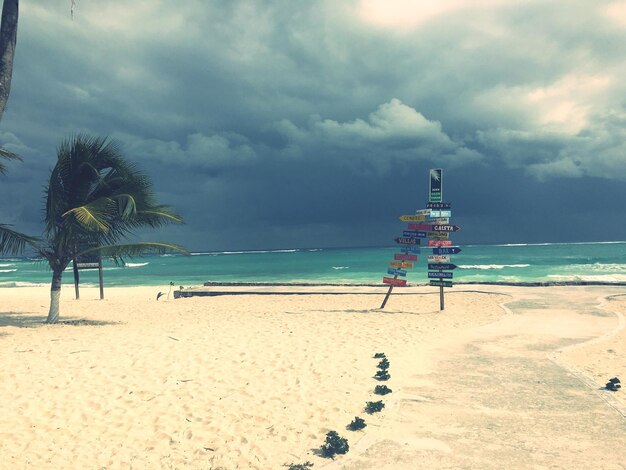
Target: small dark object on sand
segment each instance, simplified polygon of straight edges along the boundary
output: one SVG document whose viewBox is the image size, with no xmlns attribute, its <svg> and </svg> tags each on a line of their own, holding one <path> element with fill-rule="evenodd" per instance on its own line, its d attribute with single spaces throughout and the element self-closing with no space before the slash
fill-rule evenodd
<svg viewBox="0 0 626 470">
<path fill-rule="evenodd" d="M 328 431 L 325 442 L 321 447 L 321 455 L 324 457 L 334 458 L 334 454 L 346 454 L 349 449 L 349 445 L 347 439 L 340 437 L 336 431 Z"/>
<path fill-rule="evenodd" d="M 377 412 L 380 412 L 385 406 L 381 399 L 380 401 L 375 402 L 369 401 L 366 404 L 365 411 L 370 414 Z"/>
<path fill-rule="evenodd" d="M 360 430 L 366 427 L 367 426 L 365 423 L 364 419 L 363 419 L 359 417 L 355 417 L 355 418 L 347 427 L 348 430 L 355 431 Z"/>
<path fill-rule="evenodd" d="M 165 295 L 166 294 L 162 292 L 158 292 L 156 299 L 158 301 L 161 296 Z"/>
<path fill-rule="evenodd" d="M 378 395 L 385 395 L 389 393 L 392 393 L 392 389 L 391 389 L 385 385 L 377 385 L 374 390 L 374 393 Z"/>
<path fill-rule="evenodd" d="M 619 378 L 615 377 L 611 379 L 610 379 L 605 386 L 605 390 L 606 389 L 610 391 L 618 391 L 621 387 L 621 382 Z"/>
<path fill-rule="evenodd" d="M 375 375 L 374 377 L 378 380 L 381 381 L 385 381 L 389 379 L 390 377 L 390 375 L 387 370 L 378 370 Z"/>
<path fill-rule="evenodd" d="M 387 358 L 384 358 L 378 363 L 377 367 L 382 370 L 386 370 L 390 368 L 389 367 L 390 364 Z"/>
<path fill-rule="evenodd" d="M 385 358 L 386 358 L 386 355 L 383 353 L 375 353 L 373 357 L 374 358 L 380 359 Z"/>
</svg>

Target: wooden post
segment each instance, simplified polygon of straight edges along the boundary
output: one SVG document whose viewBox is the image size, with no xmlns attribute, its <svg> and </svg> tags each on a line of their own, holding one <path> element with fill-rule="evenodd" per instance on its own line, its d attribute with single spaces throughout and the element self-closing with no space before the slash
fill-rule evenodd
<svg viewBox="0 0 626 470">
<path fill-rule="evenodd" d="M 74 276 L 75 292 L 75 298 L 77 301 L 80 297 L 79 292 L 79 275 L 76 258 L 74 256 L 73 261 L 73 272 Z"/>
<path fill-rule="evenodd" d="M 104 300 L 103 280 L 102 260 L 100 256 L 99 259 L 98 264 L 99 278 L 100 296 L 100 300 Z"/>
<path fill-rule="evenodd" d="M 444 309 L 444 287 L 442 286 L 440 286 L 440 311 L 443 311 Z"/>
<path fill-rule="evenodd" d="M 385 306 L 390 296 L 394 286 L 391 284 L 380 308 L 380 309 L 384 309 Z M 397 279 L 398 276 L 396 275 L 395 274 L 394 279 Z"/>
</svg>

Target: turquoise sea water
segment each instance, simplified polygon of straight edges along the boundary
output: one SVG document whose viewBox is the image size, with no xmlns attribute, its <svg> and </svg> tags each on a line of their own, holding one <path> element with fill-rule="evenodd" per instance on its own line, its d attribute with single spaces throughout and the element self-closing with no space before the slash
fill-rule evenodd
<svg viewBox="0 0 626 470">
<path fill-rule="evenodd" d="M 104 280 L 106 286 L 167 285 L 171 282 L 176 286 L 202 285 L 205 281 L 224 282 L 284 282 L 363 283 L 372 284 L 381 283 L 393 254 L 399 252 L 396 246 L 372 248 L 298 249 L 258 251 L 195 253 L 191 256 L 167 255 L 135 258 L 122 267 L 108 261 L 104 261 Z M 460 267 L 453 272 L 455 283 L 487 282 L 506 283 L 577 283 L 588 282 L 626 284 L 626 242 L 603 242 L 599 243 L 586 243 L 518 245 L 477 245 L 461 246 L 463 252 L 451 256 L 451 261 Z M 51 275 L 46 263 L 31 259 L 10 258 L 0 260 L 0 288 L 49 283 Z M 426 256 L 433 250 L 423 248 L 414 270 L 408 270 L 407 280 L 409 284 L 428 284 Z M 81 285 L 97 285 L 97 271 L 81 271 Z M 64 276 L 64 283 L 73 283 L 71 266 Z"/>
</svg>

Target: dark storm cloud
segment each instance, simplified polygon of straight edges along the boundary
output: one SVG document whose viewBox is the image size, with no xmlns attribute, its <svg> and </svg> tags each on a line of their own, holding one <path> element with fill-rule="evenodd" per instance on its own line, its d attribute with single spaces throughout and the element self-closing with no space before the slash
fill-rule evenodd
<svg viewBox="0 0 626 470">
<path fill-rule="evenodd" d="M 12 94 L 0 131 L 0 143 L 24 156 L 26 162 L 12 166 L 1 182 L 0 220 L 30 229 L 37 226 L 41 191 L 61 138 L 80 131 L 113 136 L 153 179 L 160 199 L 180 209 L 188 225 L 168 228 L 164 234 L 195 249 L 339 245 L 388 243 L 398 229 L 397 216 L 424 205 L 428 167 L 444 167 L 444 189 L 465 224 L 460 241 L 561 240 L 626 238 L 619 221 L 626 215 L 620 206 L 589 201 L 623 199 L 626 174 L 626 84 L 624 2 L 568 1 L 555 2 L 480 0 L 473 2 L 443 0 L 437 4 L 403 0 L 338 2 L 246 1 L 220 2 L 95 2 L 80 0 L 73 21 L 66 1 L 27 1 L 22 8 Z M 606 218 L 606 232 L 564 230 L 580 222 L 581 206 Z M 547 224 L 539 233 L 526 227 Z"/>
</svg>

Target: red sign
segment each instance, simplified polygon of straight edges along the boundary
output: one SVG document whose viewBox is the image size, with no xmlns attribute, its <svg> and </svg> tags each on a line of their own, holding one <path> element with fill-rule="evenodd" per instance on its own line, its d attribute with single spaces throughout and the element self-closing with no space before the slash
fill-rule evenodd
<svg viewBox="0 0 626 470">
<path fill-rule="evenodd" d="M 452 244 L 453 244 L 451 240 L 429 240 L 429 246 L 434 247 L 443 247 L 452 246 Z"/>
<path fill-rule="evenodd" d="M 394 260 L 405 261 L 415 261 L 419 260 L 417 255 L 405 254 L 394 254 Z"/>
<path fill-rule="evenodd" d="M 399 279 L 384 277 L 383 279 L 383 283 L 386 284 L 397 286 L 406 286 L 407 281 L 403 279 Z"/>
</svg>

